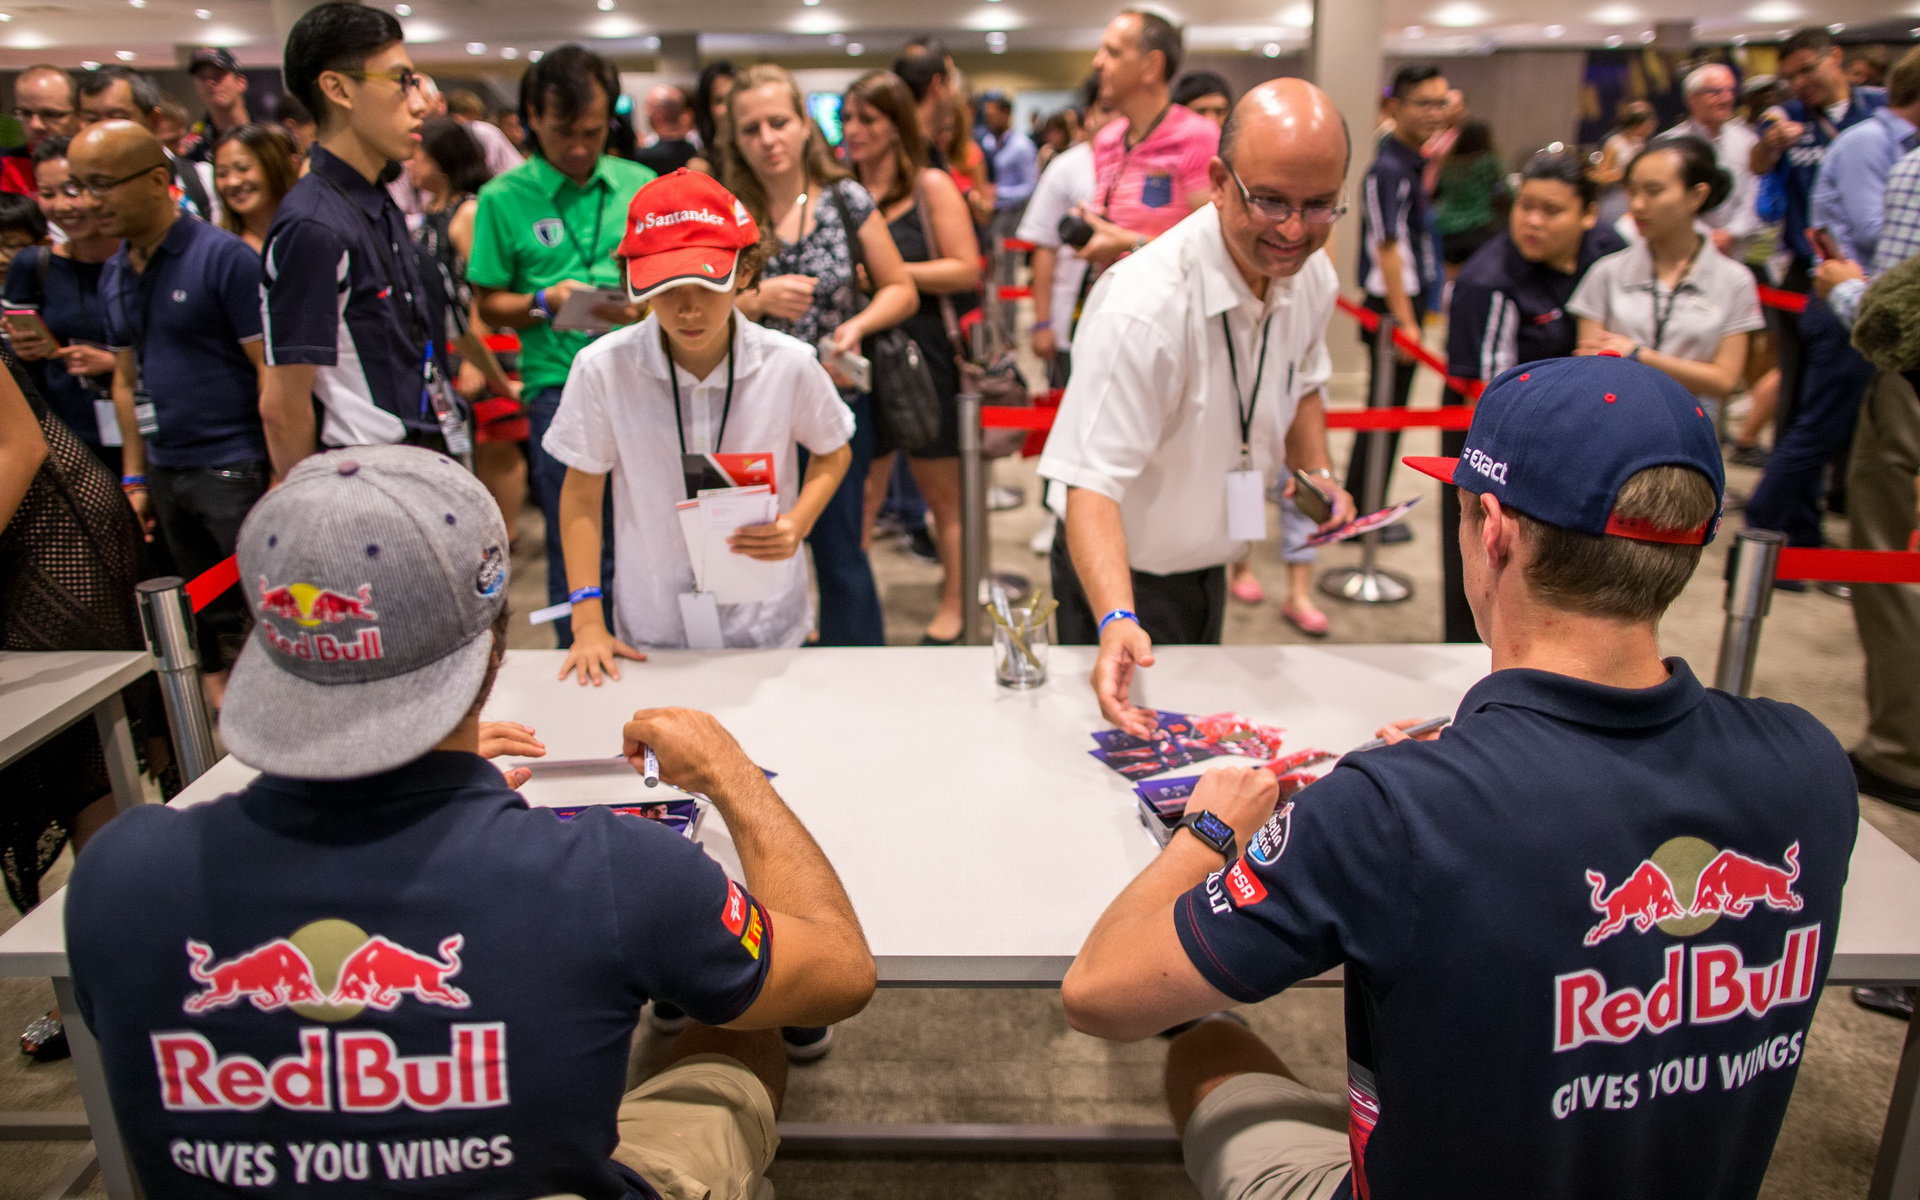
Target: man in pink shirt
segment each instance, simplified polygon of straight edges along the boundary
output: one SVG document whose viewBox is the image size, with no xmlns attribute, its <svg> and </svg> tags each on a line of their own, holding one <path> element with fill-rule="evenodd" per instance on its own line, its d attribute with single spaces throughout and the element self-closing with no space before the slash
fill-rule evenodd
<svg viewBox="0 0 1920 1200">
<path fill-rule="evenodd" d="M 1099 100 L 1120 114 L 1094 137 L 1095 193 L 1084 214 L 1096 233 L 1079 253 L 1099 268 L 1147 243 L 1208 202 L 1210 185 L 1206 168 L 1218 150 L 1219 126 L 1170 100 L 1170 82 L 1177 75 L 1182 51 L 1180 31 L 1161 15 L 1129 8 L 1111 20 L 1092 63 L 1100 77 Z"/>
</svg>

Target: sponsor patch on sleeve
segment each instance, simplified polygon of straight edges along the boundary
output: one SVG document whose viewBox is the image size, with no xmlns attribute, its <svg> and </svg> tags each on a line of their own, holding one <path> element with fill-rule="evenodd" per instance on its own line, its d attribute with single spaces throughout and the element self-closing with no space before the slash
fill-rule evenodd
<svg viewBox="0 0 1920 1200">
<path fill-rule="evenodd" d="M 735 937 L 743 937 L 747 922 L 747 913 L 750 906 L 745 893 L 738 883 L 730 880 L 722 915 L 723 926 Z"/>
<path fill-rule="evenodd" d="M 1233 864 L 1224 877 L 1226 893 L 1233 908 L 1243 908 L 1255 905 L 1266 899 L 1268 894 L 1266 889 L 1244 858 Z"/>
</svg>

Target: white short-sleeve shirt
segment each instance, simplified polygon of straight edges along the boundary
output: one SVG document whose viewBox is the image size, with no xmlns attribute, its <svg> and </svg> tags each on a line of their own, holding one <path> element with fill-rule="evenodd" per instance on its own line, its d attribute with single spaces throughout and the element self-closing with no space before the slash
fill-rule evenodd
<svg viewBox="0 0 1920 1200">
<path fill-rule="evenodd" d="M 1031 196 L 1015 235 L 1018 239 L 1057 250 L 1050 301 L 1050 320 L 1060 348 L 1070 348 L 1074 309 L 1087 269 L 1087 263 L 1061 241 L 1058 231 L 1060 221 L 1076 206 L 1091 202 L 1095 186 L 1093 151 L 1089 140 L 1067 148 L 1049 162 Z"/>
<path fill-rule="evenodd" d="M 1720 254 L 1708 242 L 1703 244 L 1692 268 L 1679 283 L 1664 330 L 1656 330 L 1656 294 L 1651 254 L 1643 243 L 1602 258 L 1591 267 L 1567 305 L 1569 312 L 1598 321 L 1610 332 L 1632 338 L 1648 349 L 1690 361 L 1709 362 L 1715 358 L 1722 340 L 1729 335 L 1757 331 L 1765 327 L 1754 276 L 1747 267 Z M 1668 294 L 1662 289 L 1658 301 L 1661 308 L 1667 307 Z"/>
<path fill-rule="evenodd" d="M 1161 576 L 1210 568 L 1234 561 L 1248 546 L 1227 533 L 1226 475 L 1239 467 L 1241 404 L 1253 404 L 1250 448 L 1254 465 L 1271 483 L 1285 463 L 1284 441 L 1300 399 L 1322 389 L 1332 373 L 1324 335 L 1337 297 L 1338 279 L 1325 251 L 1314 253 L 1294 277 L 1271 280 L 1265 302 L 1254 296 L 1228 252 L 1215 208 L 1208 204 L 1108 271 L 1094 287 L 1076 334 L 1074 371 L 1038 469 L 1043 476 L 1069 488 L 1088 488 L 1120 503 L 1131 568 Z M 1237 400 L 1222 316 L 1230 333 L 1242 400 Z M 1261 365 L 1262 327 L 1271 317 L 1263 371 Z"/>
<path fill-rule="evenodd" d="M 719 430 L 729 371 L 724 361 L 702 381 L 669 363 L 656 316 L 594 341 L 575 358 L 556 416 L 542 444 L 557 460 L 576 470 L 611 475 L 616 553 L 612 627 L 618 638 L 638 647 L 681 648 L 688 644 L 677 597 L 694 589 L 693 566 L 674 507 L 687 497 L 668 369 L 676 370 L 688 452 L 767 453 L 773 457 L 780 511 L 790 511 L 801 488 L 797 446 L 822 455 L 849 442 L 855 420 L 810 346 L 736 315 L 734 319 L 734 391 L 723 434 Z M 786 562 L 786 578 L 774 596 L 759 603 L 719 606 L 723 639 L 728 648 L 793 647 L 801 644 L 813 622 L 803 552 Z"/>
</svg>

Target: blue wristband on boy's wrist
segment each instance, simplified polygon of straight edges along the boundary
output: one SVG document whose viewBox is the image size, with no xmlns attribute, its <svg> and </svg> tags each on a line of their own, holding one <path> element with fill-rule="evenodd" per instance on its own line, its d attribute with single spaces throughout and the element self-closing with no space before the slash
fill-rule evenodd
<svg viewBox="0 0 1920 1200">
<path fill-rule="evenodd" d="M 575 589 L 569 593 L 568 600 L 570 604 L 577 604 L 590 599 L 603 599 L 603 591 L 598 585 Z"/>
<path fill-rule="evenodd" d="M 1103 635 L 1106 628 L 1114 621 L 1123 619 L 1133 621 L 1136 625 L 1141 624 L 1138 615 L 1130 610 L 1116 609 L 1105 614 L 1099 621 L 1097 633 Z"/>
</svg>

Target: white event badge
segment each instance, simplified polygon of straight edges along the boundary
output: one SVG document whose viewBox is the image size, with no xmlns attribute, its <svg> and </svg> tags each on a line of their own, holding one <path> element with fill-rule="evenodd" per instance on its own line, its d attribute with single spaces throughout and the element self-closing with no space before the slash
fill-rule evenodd
<svg viewBox="0 0 1920 1200">
<path fill-rule="evenodd" d="M 1252 468 L 1250 457 L 1243 456 L 1241 468 L 1227 473 L 1225 477 L 1228 538 L 1239 541 L 1265 541 L 1268 535 L 1268 507 L 1265 495 L 1265 481 L 1263 473 Z"/>
<path fill-rule="evenodd" d="M 111 398 L 103 399 L 96 398 L 93 402 L 94 411 L 100 444 L 104 447 L 119 447 L 123 445 L 123 436 L 114 402 Z"/>
<path fill-rule="evenodd" d="M 691 592 L 679 594 L 678 599 L 689 648 L 703 650 L 724 648 L 716 596 L 710 592 Z"/>
</svg>

